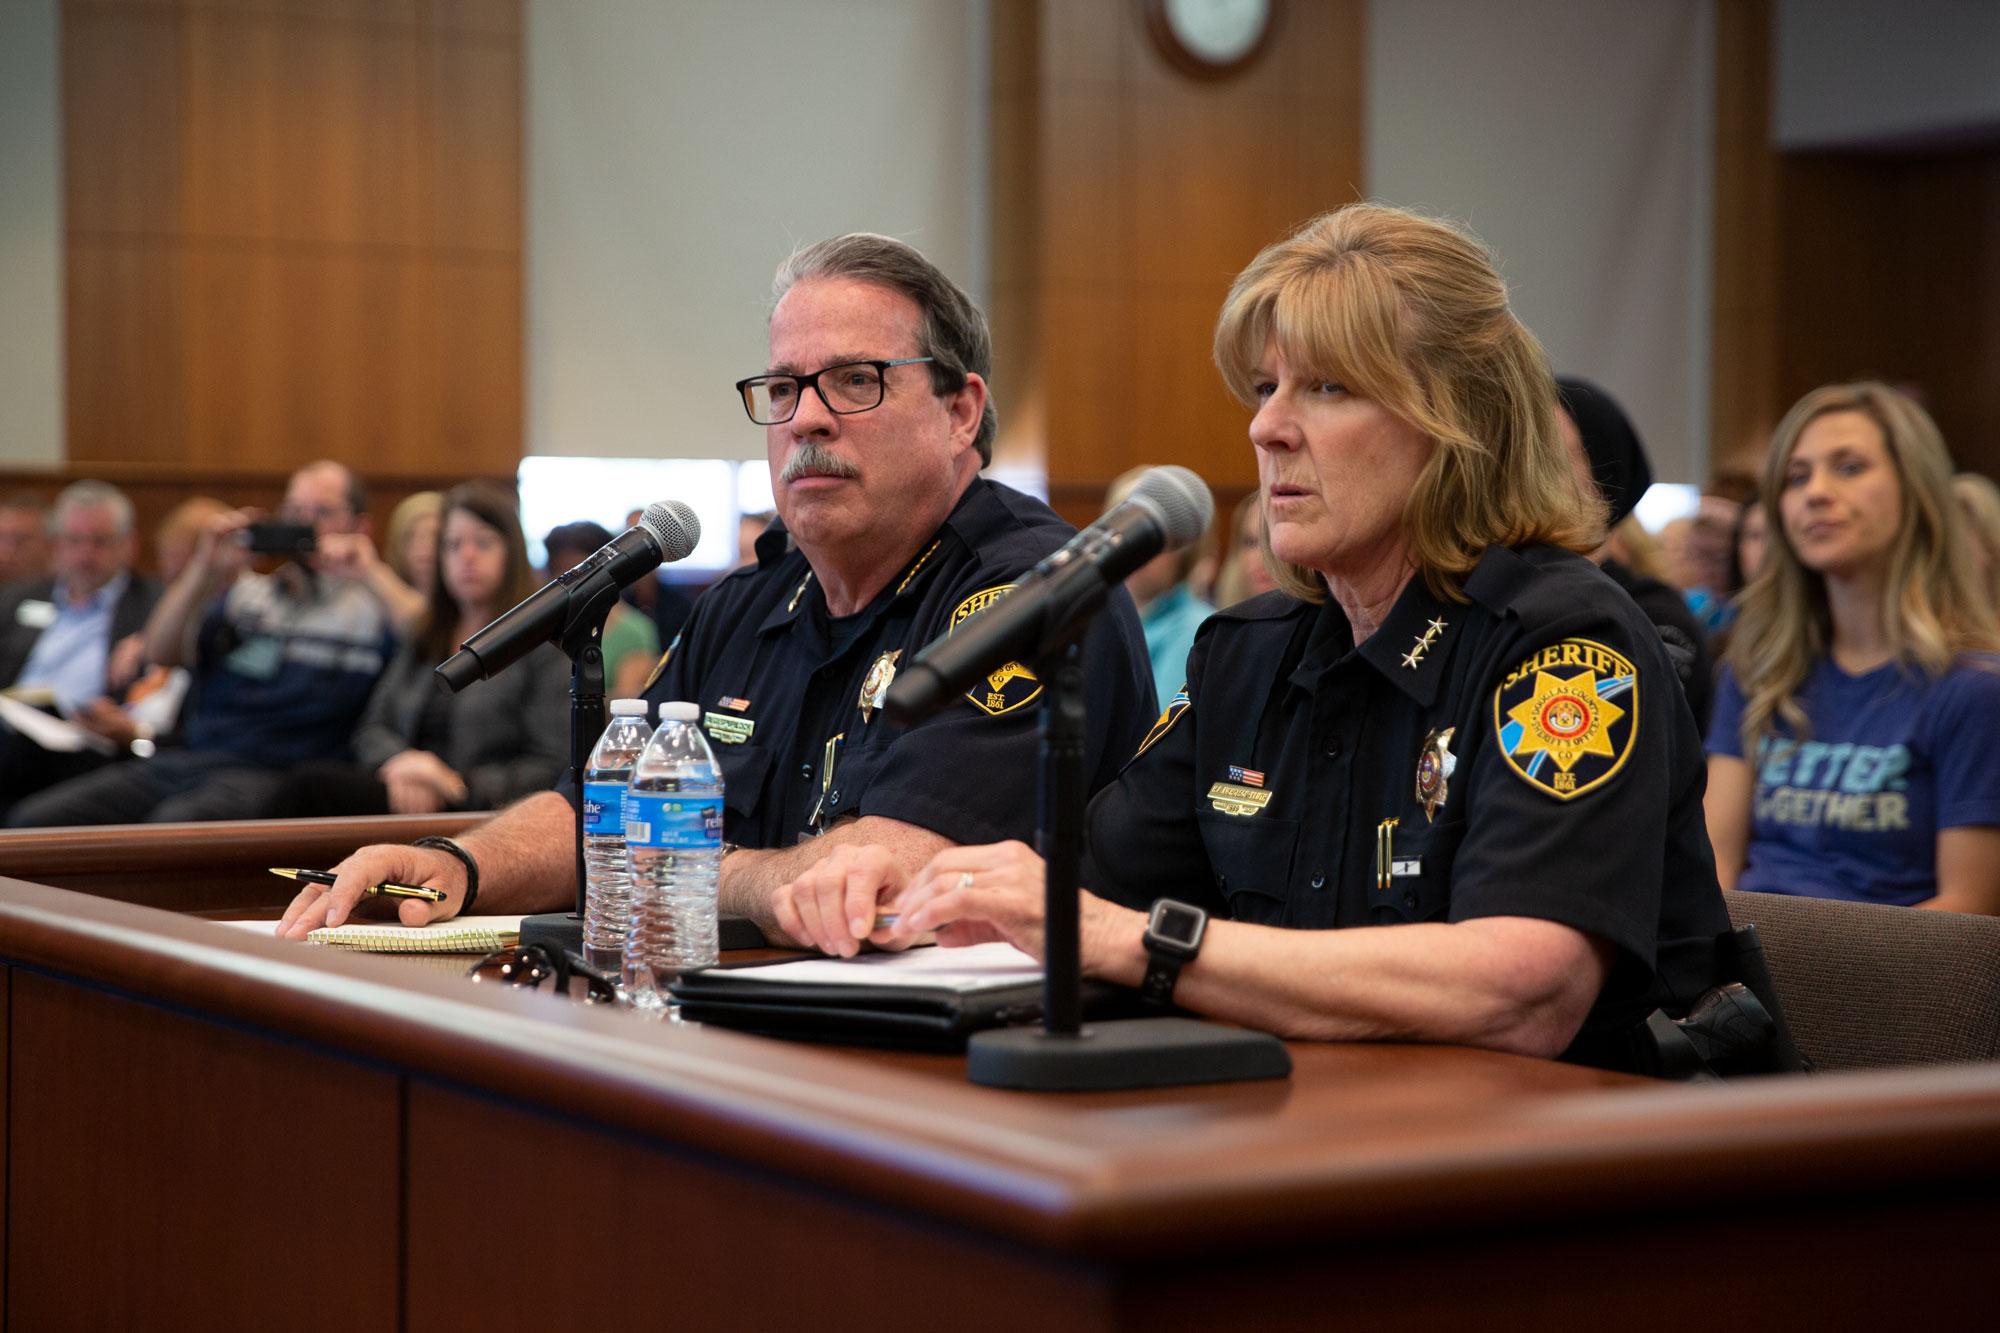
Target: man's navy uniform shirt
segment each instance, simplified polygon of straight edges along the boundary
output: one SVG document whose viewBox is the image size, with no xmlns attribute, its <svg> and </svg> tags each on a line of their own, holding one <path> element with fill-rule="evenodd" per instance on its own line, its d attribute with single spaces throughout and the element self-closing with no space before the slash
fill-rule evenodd
<svg viewBox="0 0 2000 1333">
<path fill-rule="evenodd" d="M 1285 927 L 1328 928 L 1518 915 L 1562 923 L 1615 944 L 1618 956 L 1570 1058 L 1618 1064 L 1618 1042 L 1656 1006 L 1678 1014 L 1717 981 L 1714 939 L 1728 928 L 1703 819 L 1704 760 L 1694 720 L 1658 635 L 1636 606 L 1588 561 L 1552 548 L 1490 549 L 1463 582 L 1468 601 L 1442 600 L 1415 576 L 1379 629 L 1357 648 L 1343 610 L 1270 593 L 1219 613 L 1204 626 L 1190 655 L 1188 686 L 1156 724 L 1140 754 L 1091 807 L 1089 887 L 1134 908 L 1171 896 L 1238 920 Z"/>
<path fill-rule="evenodd" d="M 997 672 L 933 717 L 909 729 L 894 724 L 878 703 L 893 673 L 1070 538 L 1075 530 L 1039 501 L 984 478 L 974 480 L 940 528 L 873 602 L 855 615 L 832 620 L 816 578 L 777 521 L 759 538 L 757 565 L 731 574 L 701 597 L 684 632 L 646 693 L 647 700 L 696 702 L 725 779 L 725 838 L 746 847 L 785 847 L 848 817 L 878 815 L 921 826 L 963 845 L 1034 837 L 1042 682 L 1016 665 Z M 1131 599 L 1122 589 L 1116 591 L 1084 640 L 1090 790 L 1104 786 L 1132 754 L 1153 715 L 1152 688 L 1142 632 Z"/>
</svg>

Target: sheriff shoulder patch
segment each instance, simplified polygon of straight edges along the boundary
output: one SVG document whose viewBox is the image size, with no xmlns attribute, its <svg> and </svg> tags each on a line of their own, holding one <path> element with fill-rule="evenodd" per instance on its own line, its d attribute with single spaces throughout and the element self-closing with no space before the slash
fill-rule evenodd
<svg viewBox="0 0 2000 1333">
<path fill-rule="evenodd" d="M 1191 698 L 1185 683 L 1168 704 L 1146 735 L 1135 753 L 1134 757 L 1142 755 L 1172 730 L 1181 717 L 1191 705 Z"/>
<path fill-rule="evenodd" d="M 1520 662 L 1498 685 L 1493 697 L 1495 737 L 1507 766 L 1528 784 L 1560 800 L 1572 800 L 1611 780 L 1635 748 L 1638 723 L 1636 669 L 1629 659 L 1596 641 L 1573 638 L 1548 646 Z"/>
<path fill-rule="evenodd" d="M 1025 706 L 1041 695 L 1042 684 L 1032 672 L 1018 662 L 1010 662 L 996 669 L 966 692 L 965 698 L 982 711 L 997 717 Z M 966 621 L 1013 590 L 1016 584 L 1008 583 L 976 592 L 960 603 L 953 612 L 947 634 L 954 633 Z"/>
</svg>

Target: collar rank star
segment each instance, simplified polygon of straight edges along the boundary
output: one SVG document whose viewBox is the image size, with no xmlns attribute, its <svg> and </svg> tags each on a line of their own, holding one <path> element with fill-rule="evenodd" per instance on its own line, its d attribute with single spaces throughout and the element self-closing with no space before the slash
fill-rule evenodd
<svg viewBox="0 0 2000 1333">
<path fill-rule="evenodd" d="M 1270 803 L 1273 793 L 1264 789 L 1265 776 L 1263 772 L 1232 764 L 1228 769 L 1229 781 L 1214 783 L 1209 790 L 1208 798 L 1213 808 L 1220 812 L 1236 816 L 1251 816 L 1260 812 Z"/>
<path fill-rule="evenodd" d="M 756 724 L 754 719 L 706 710 L 703 716 L 703 729 L 719 744 L 742 745 L 751 738 Z M 718 701 L 718 707 L 735 711 L 747 710 L 750 705 L 748 700 L 724 695 Z"/>
<path fill-rule="evenodd" d="M 864 724 L 872 721 L 873 714 L 884 706 L 886 694 L 896 676 L 896 665 L 902 650 L 896 649 L 881 654 L 872 665 L 860 688 L 858 708 Z"/>
<path fill-rule="evenodd" d="M 1412 649 L 1401 658 L 1401 666 L 1407 669 L 1415 670 L 1419 667 L 1425 654 L 1433 647 L 1447 626 L 1447 622 L 1440 618 L 1435 618 L 1429 622 L 1423 634 L 1416 636 Z"/>
<path fill-rule="evenodd" d="M 1422 805 L 1428 822 L 1433 821 L 1437 810 L 1448 797 L 1448 781 L 1455 771 L 1456 759 L 1449 749 L 1455 728 L 1431 729 L 1424 738 L 1417 763 L 1415 784 L 1417 801 Z"/>
<path fill-rule="evenodd" d="M 1638 727 L 1637 672 L 1630 660 L 1603 644 L 1575 637 L 1544 648 L 1519 663 L 1502 681 L 1493 695 L 1495 737 L 1508 768 L 1530 785 L 1561 800 L 1571 800 L 1611 780 L 1635 748 Z"/>
</svg>

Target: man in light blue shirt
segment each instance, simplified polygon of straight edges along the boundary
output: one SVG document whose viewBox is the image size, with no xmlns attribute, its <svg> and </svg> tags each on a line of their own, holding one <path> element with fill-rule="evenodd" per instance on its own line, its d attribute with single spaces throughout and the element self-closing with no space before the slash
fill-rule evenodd
<svg viewBox="0 0 2000 1333">
<path fill-rule="evenodd" d="M 107 665 L 117 642 L 140 631 L 159 596 L 158 584 L 130 570 L 135 544 L 133 506 L 118 489 L 97 481 L 79 481 L 63 491 L 50 512 L 51 575 L 0 585 L 0 687 L 12 687 L 37 702 L 50 700 L 67 715 L 129 683 L 107 680 Z M 92 753 L 55 755 L 0 725 L 0 813 L 20 797 L 100 765 L 104 757 Z"/>
</svg>

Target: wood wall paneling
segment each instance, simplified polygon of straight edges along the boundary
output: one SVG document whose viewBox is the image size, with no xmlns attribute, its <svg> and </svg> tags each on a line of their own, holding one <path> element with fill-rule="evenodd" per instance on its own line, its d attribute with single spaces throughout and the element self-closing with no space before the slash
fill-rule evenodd
<svg viewBox="0 0 2000 1333">
<path fill-rule="evenodd" d="M 179 466 L 198 473 L 239 472 L 252 484 L 322 455 L 342 458 L 373 478 L 511 474 L 520 457 L 522 388 L 520 11 L 518 0 L 167 0 L 151 5 L 71 0 L 64 6 L 65 160 L 69 270 L 69 457 L 79 465 Z"/>
<path fill-rule="evenodd" d="M 1938 422 L 1959 466 L 2000 475 L 2000 149 L 1988 143 L 1843 152 L 1778 152 L 1771 143 L 1772 6 L 1765 0 L 1717 6 L 1717 49 L 1714 284 L 1711 365 L 1711 471 L 1755 467 L 1779 418 L 1796 399 L 1818 385 L 1865 376 L 1916 389 Z"/>
<path fill-rule="evenodd" d="M 395 1327 L 398 1314 L 400 1108 L 395 1077 L 51 977 L 15 969 L 11 996 L 7 1322 L 14 1328 L 280 1328 L 291 1330 Z M 265 1215 L 274 1177 L 284 1179 L 291 1212 L 284 1235 L 245 1227 L 244 1219 Z M 89 1272 L 78 1272 L 68 1258 L 90 1254 Z"/>
<path fill-rule="evenodd" d="M 1263 58 L 1236 79 L 1210 84 L 1176 72 L 1152 47 L 1140 6 L 1125 0 L 1007 0 L 993 9 L 992 169 L 996 390 L 1002 410 L 1003 449 L 1044 452 L 1056 506 L 1078 522 L 1097 513 L 1104 485 L 1131 465 L 1175 462 L 1194 467 L 1227 499 L 1254 485 L 1255 465 L 1245 436 L 1248 414 L 1224 389 L 1208 355 L 1214 320 L 1230 281 L 1258 250 L 1305 219 L 1360 196 L 1363 3 L 1282 4 L 1280 33 Z"/>
</svg>

